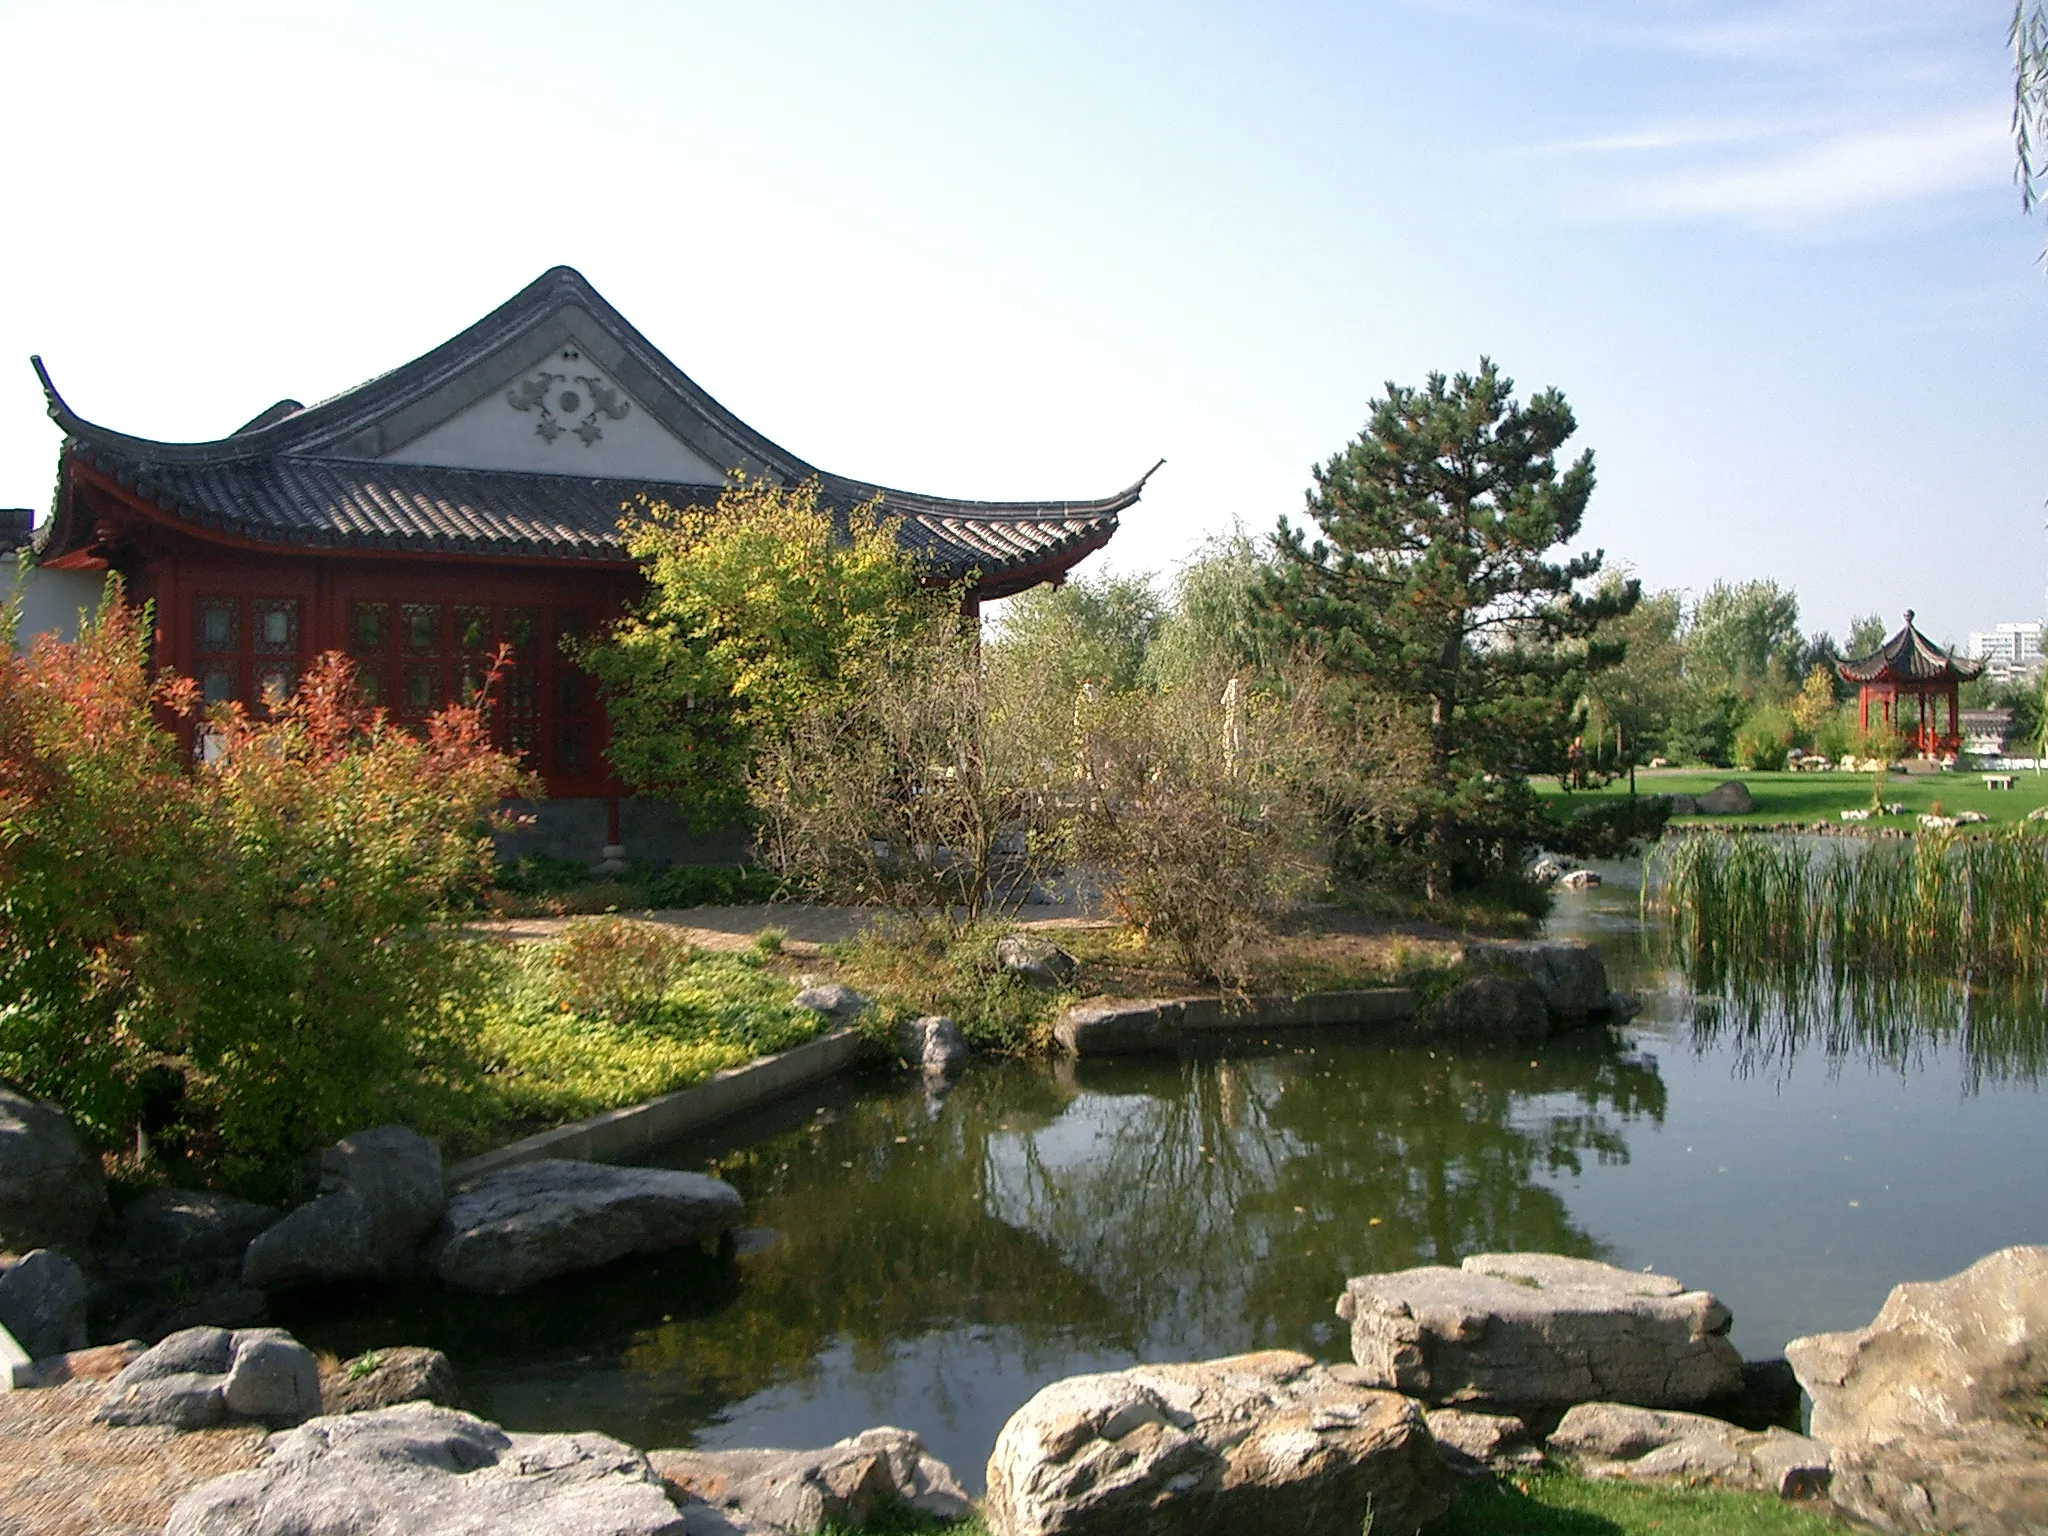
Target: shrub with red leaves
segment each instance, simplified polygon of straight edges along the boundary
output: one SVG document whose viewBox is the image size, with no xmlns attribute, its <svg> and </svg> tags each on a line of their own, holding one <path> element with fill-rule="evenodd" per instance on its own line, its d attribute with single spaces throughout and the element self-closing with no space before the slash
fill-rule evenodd
<svg viewBox="0 0 2048 1536">
<path fill-rule="evenodd" d="M 477 972 L 441 919 L 489 878 L 488 816 L 501 796 L 536 792 L 514 762 L 492 749 L 482 701 L 447 708 L 417 737 L 362 703 L 344 657 L 320 657 L 292 696 L 260 715 L 219 706 L 200 727 L 204 762 L 194 766 L 162 720 L 192 718 L 197 694 L 189 679 L 149 675 L 146 622 L 111 581 L 97 617 L 71 644 L 43 635 L 21 656 L 0 631 L 0 1078 L 64 1106 L 85 1133 L 110 1150 L 152 1141 L 157 1155 L 190 1157 L 213 1180 L 254 1193 L 286 1193 L 302 1153 L 360 1126 L 395 1118 L 422 1075 L 460 1054 L 459 1001 Z"/>
</svg>

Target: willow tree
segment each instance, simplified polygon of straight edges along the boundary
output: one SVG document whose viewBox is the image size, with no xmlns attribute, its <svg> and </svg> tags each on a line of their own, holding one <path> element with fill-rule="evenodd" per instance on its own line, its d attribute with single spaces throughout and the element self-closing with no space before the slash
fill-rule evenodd
<svg viewBox="0 0 2048 1536">
<path fill-rule="evenodd" d="M 1556 765 L 1573 731 L 1590 675 L 1619 659 L 1621 647 L 1595 637 L 1597 626 L 1632 611 L 1641 593 L 1635 580 L 1595 589 L 1604 553 L 1552 554 L 1578 535 L 1595 480 L 1590 451 L 1560 470 L 1556 456 L 1577 428 L 1562 393 L 1546 389 L 1523 404 L 1490 359 L 1474 374 L 1431 374 L 1420 390 L 1389 383 L 1358 438 L 1316 470 L 1308 504 L 1319 538 L 1282 519 L 1275 537 L 1276 566 L 1266 599 L 1287 642 L 1317 654 L 1332 672 L 1416 713 L 1428 733 L 1430 781 L 1417 810 L 1423 882 L 1432 899 L 1517 866 L 1542 814 L 1525 781 L 1530 769 Z"/>
</svg>

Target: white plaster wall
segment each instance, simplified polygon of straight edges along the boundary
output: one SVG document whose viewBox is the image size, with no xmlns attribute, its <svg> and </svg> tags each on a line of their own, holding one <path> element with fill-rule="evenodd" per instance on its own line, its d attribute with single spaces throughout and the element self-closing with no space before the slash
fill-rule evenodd
<svg viewBox="0 0 2048 1536">
<path fill-rule="evenodd" d="M 76 639 L 82 610 L 87 615 L 96 610 L 103 590 L 104 575 L 100 573 L 48 570 L 32 566 L 22 575 L 20 616 L 15 637 L 16 649 L 25 649 L 36 635 L 53 631 L 65 640 Z M 0 592 L 13 590 L 13 571 L 11 567 L 0 579 Z"/>
<path fill-rule="evenodd" d="M 719 485 L 725 474 L 648 415 L 642 404 L 628 395 L 573 342 L 534 361 L 512 386 L 498 389 L 384 457 L 387 462 Z M 615 391 L 614 407 L 623 406 L 622 416 L 596 410 L 596 395 Z M 530 382 L 539 399 L 526 394 L 526 408 L 515 407 L 511 398 Z M 587 443 L 576 432 L 587 423 L 599 435 Z M 541 429 L 545 422 L 554 428 L 552 438 Z"/>
</svg>

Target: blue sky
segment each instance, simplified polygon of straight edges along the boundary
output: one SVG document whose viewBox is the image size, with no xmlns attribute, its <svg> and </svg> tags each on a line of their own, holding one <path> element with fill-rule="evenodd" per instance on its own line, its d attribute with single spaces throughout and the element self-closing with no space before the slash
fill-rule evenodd
<svg viewBox="0 0 2048 1536">
<path fill-rule="evenodd" d="M 15 135 L 0 168 L 0 504 L 47 504 L 57 445 L 25 358 L 40 351 L 75 409 L 118 429 L 167 438 L 215 438 L 283 394 L 314 401 L 426 350 L 559 261 L 577 266 L 683 368 L 754 426 L 826 468 L 914 489 L 987 498 L 1103 494 L 1168 459 L 1107 557 L 1120 570 L 1166 569 L 1234 518 L 1258 532 L 1300 508 L 1309 468 L 1355 434 L 1381 385 L 1495 357 L 1525 390 L 1555 384 L 1571 399 L 1601 475 L 1584 538 L 1661 588 L 1767 575 L 1797 587 L 1809 629 L 1914 606 L 1938 637 L 2041 613 L 2048 581 L 2044 227 L 2019 215 L 2006 138 L 2005 0 L 1750 4 L 1737 0 L 1428 0 L 1345 5 L 431 4 L 0 4 L 0 88 Z"/>
</svg>

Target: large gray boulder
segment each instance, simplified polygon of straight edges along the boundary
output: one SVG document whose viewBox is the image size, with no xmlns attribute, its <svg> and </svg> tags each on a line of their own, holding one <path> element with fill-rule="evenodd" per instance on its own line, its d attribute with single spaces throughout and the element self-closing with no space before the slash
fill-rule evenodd
<svg viewBox="0 0 2048 1536">
<path fill-rule="evenodd" d="M 959 1520 L 972 1513 L 973 1504 L 946 1464 L 929 1455 L 919 1435 L 900 1429 L 882 1426 L 818 1450 L 652 1451 L 648 1460 L 675 1496 L 704 1503 L 742 1531 L 812 1533 L 829 1524 L 853 1530 L 865 1526 L 871 1515 L 899 1504 L 941 1520 Z"/>
<path fill-rule="evenodd" d="M 1338 1315 L 1351 1324 L 1353 1356 L 1369 1383 L 1421 1398 L 1432 1404 L 1516 1408 L 1563 1407 L 1597 1399 L 1655 1407 L 1692 1407 L 1742 1390 L 1741 1359 L 1725 1337 L 1731 1316 L 1711 1293 L 1687 1290 L 1675 1279 L 1563 1256 L 1536 1253 L 1470 1256 L 1457 1269 L 1435 1266 L 1351 1278 L 1337 1305 Z"/>
<path fill-rule="evenodd" d="M 632 1253 L 653 1253 L 686 1246 L 731 1229 L 743 1211 L 741 1195 L 729 1185 L 699 1173 L 564 1160 L 541 1160 L 488 1173 L 459 1190 L 450 1201 L 427 1258 L 435 1271 L 447 1284 L 484 1292 L 509 1293 L 561 1274 L 597 1267 Z"/>
<path fill-rule="evenodd" d="M 256 1237 L 249 1245 L 242 1267 L 245 1284 L 264 1289 L 300 1283 L 361 1279 L 398 1279 L 413 1273 L 418 1247 L 441 1216 L 445 1202 L 438 1144 L 402 1126 L 389 1125 L 351 1134 L 320 1155 L 320 1194 Z"/>
<path fill-rule="evenodd" d="M 1829 1448 L 1814 1439 L 1774 1426 L 1757 1433 L 1701 1414 L 1590 1402 L 1571 1408 L 1547 1440 L 1549 1451 L 1573 1463 L 1584 1476 L 1648 1480 L 1711 1481 L 1728 1487 L 1776 1494 L 1789 1499 L 1824 1496 L 1829 1486 Z"/>
<path fill-rule="evenodd" d="M 1897 1285 L 1871 1324 L 1860 1330 L 1795 1339 L 1786 1354 L 1813 1403 L 1811 1431 L 1834 1452 L 1833 1496 L 1838 1506 L 1858 1518 L 1890 1531 L 2040 1532 L 2048 1529 L 2048 1250 L 2047 1246 L 2002 1249 L 1945 1281 Z"/>
<path fill-rule="evenodd" d="M 1696 815 L 1748 815 L 1754 810 L 1754 802 L 1743 782 L 1731 780 L 1724 782 L 1696 799 Z"/>
<path fill-rule="evenodd" d="M 686 1526 L 643 1454 L 602 1434 L 513 1435 L 462 1412 L 424 1402 L 363 1413 L 319 1418 L 271 1438 L 269 1458 L 259 1467 L 212 1480 L 183 1495 L 171 1512 L 165 1536 L 479 1536 L 683 1536 Z"/>
<path fill-rule="evenodd" d="M 1414 1401 L 1360 1383 L 1356 1370 L 1320 1367 L 1303 1354 L 1271 1351 L 1205 1362 L 1146 1366 L 1058 1381 L 1035 1395 L 1004 1425 L 989 1462 L 984 1516 L 993 1536 L 1189 1536 L 1256 1531 L 1288 1532 L 1290 1536 L 1356 1536 L 1369 1516 L 1376 1536 L 1413 1532 L 1449 1509 L 1453 1484 Z"/>
<path fill-rule="evenodd" d="M 108 1210 L 99 1156 L 89 1151 L 58 1108 L 0 1088 L 0 1250 L 24 1253 L 37 1248 L 77 1249 L 92 1233 Z"/>
<path fill-rule="evenodd" d="M 1468 967 L 1520 975 L 1534 983 L 1552 1019 L 1577 1020 L 1608 1011 L 1611 994 L 1601 951 L 1591 944 L 1567 940 L 1537 940 L 1529 941 L 1491 941 L 1469 945 L 1465 956 Z"/>
<path fill-rule="evenodd" d="M 87 1341 L 87 1286 L 82 1272 L 70 1260 L 48 1249 L 36 1249 L 18 1258 L 0 1254 L 0 1323 L 32 1359 L 37 1360 L 85 1348 Z"/>
<path fill-rule="evenodd" d="M 254 1421 L 277 1427 L 298 1423 L 321 1412 L 318 1368 L 313 1354 L 280 1329 L 233 1330 L 199 1327 L 172 1334 L 125 1366 L 108 1384 L 94 1418 L 115 1426 L 164 1425 L 179 1429 L 207 1428 L 233 1420 Z"/>
</svg>

